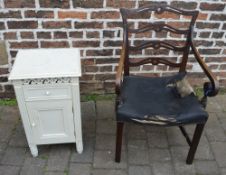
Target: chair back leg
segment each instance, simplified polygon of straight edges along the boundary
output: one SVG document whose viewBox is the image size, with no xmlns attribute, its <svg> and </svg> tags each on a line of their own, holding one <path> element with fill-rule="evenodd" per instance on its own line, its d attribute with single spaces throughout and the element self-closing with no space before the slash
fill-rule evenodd
<svg viewBox="0 0 226 175">
<path fill-rule="evenodd" d="M 121 158 L 121 151 L 122 143 L 123 129 L 124 123 L 122 122 L 117 122 L 117 126 L 116 139 L 116 145 L 115 160 L 116 162 L 120 162 Z"/>
<path fill-rule="evenodd" d="M 197 148 L 202 134 L 205 124 L 197 124 L 195 130 L 192 141 L 189 151 L 186 162 L 188 164 L 192 164 Z"/>
</svg>

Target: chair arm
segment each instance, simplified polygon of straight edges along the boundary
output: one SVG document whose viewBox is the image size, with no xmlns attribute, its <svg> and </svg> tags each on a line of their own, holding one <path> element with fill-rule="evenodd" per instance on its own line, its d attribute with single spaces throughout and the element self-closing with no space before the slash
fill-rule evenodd
<svg viewBox="0 0 226 175">
<path fill-rule="evenodd" d="M 123 71 L 124 67 L 125 53 L 125 49 L 124 45 L 123 45 L 120 58 L 118 66 L 118 69 L 116 75 L 116 82 L 115 80 L 116 85 L 115 90 L 117 95 L 121 94 L 120 93 L 121 86 L 122 80 Z"/>
<path fill-rule="evenodd" d="M 191 47 L 193 52 L 196 59 L 207 76 L 209 78 L 210 82 L 205 82 L 203 87 L 204 91 L 204 96 L 210 96 L 208 97 L 215 96 L 216 96 L 219 90 L 219 83 L 213 73 L 211 72 L 206 64 L 201 57 L 192 40 L 191 43 Z"/>
</svg>

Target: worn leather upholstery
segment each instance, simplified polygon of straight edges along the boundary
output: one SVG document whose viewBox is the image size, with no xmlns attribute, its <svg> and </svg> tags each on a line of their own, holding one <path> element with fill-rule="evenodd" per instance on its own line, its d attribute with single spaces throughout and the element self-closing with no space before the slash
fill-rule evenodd
<svg viewBox="0 0 226 175">
<path fill-rule="evenodd" d="M 174 86 L 175 82 L 182 80 L 185 76 L 185 73 L 179 73 L 173 76 L 163 77 L 153 77 L 129 76 L 125 76 L 122 84 L 120 104 L 118 105 L 117 114 L 117 121 L 133 121 L 143 123 L 158 125 L 181 125 L 193 123 L 204 123 L 208 117 L 207 113 L 199 102 L 196 96 L 192 93 L 184 97 L 181 97 L 177 90 L 178 89 Z"/>
</svg>

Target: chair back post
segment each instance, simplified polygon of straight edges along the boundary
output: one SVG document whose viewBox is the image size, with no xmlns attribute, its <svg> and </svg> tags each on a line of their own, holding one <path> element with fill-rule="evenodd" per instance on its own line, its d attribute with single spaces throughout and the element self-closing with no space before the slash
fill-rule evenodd
<svg viewBox="0 0 226 175">
<path fill-rule="evenodd" d="M 125 48 L 124 46 L 125 51 L 124 54 L 125 52 L 124 57 L 125 57 L 124 60 L 124 74 L 125 76 L 129 76 L 129 62 L 128 47 L 129 47 L 128 40 L 128 28 L 127 24 L 128 26 L 126 15 L 122 14 L 124 13 L 124 11 L 121 7 L 120 11 L 122 15 L 123 23 L 123 41 Z"/>
<path fill-rule="evenodd" d="M 194 25 L 199 13 L 199 11 L 193 11 L 193 15 L 191 21 L 188 34 L 186 42 L 186 47 L 187 45 L 186 51 L 183 53 L 182 62 L 181 66 L 179 71 L 181 72 L 185 72 L 186 71 L 186 67 L 189 53 L 190 52 L 192 39 L 193 37 Z"/>
</svg>

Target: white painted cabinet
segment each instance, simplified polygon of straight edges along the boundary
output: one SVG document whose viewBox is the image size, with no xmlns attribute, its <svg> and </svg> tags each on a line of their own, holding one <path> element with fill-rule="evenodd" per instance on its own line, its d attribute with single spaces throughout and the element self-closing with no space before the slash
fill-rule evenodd
<svg viewBox="0 0 226 175">
<path fill-rule="evenodd" d="M 44 144 L 67 143 L 76 143 L 77 152 L 82 153 L 83 149 L 82 137 L 80 103 L 79 80 L 81 74 L 79 50 L 77 49 L 40 49 L 38 50 L 21 50 L 18 54 L 15 63 L 11 72 L 9 78 L 13 83 L 25 131 L 28 143 L 33 156 L 37 156 L 38 152 L 37 145 Z"/>
</svg>

